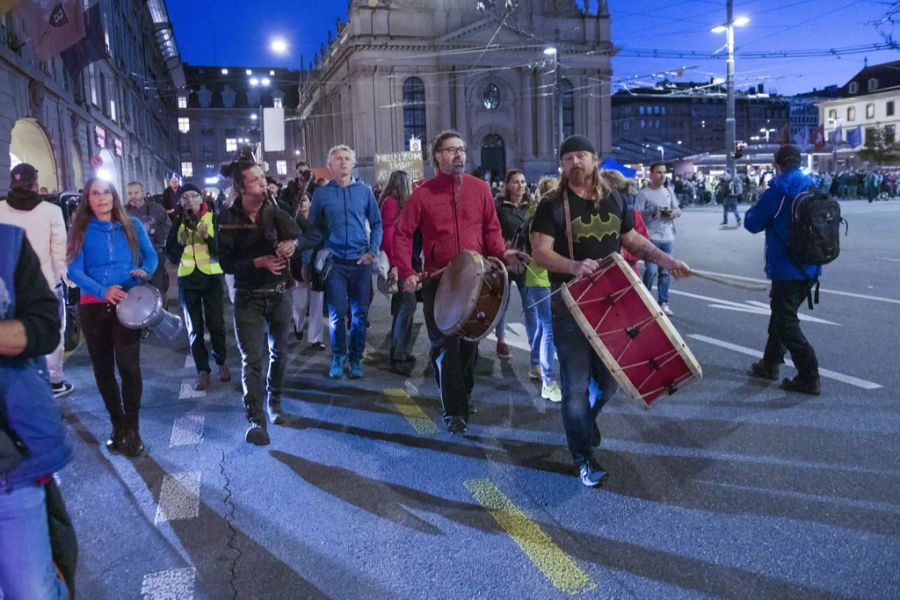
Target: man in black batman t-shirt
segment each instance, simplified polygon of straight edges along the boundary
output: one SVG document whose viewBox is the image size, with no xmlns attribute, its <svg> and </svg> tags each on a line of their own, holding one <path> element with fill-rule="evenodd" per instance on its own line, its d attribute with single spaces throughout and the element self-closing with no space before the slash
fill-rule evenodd
<svg viewBox="0 0 900 600">
<path fill-rule="evenodd" d="M 690 269 L 684 262 L 674 259 L 658 249 L 648 240 L 633 230 L 633 212 L 629 211 L 617 187 L 620 181 L 598 169 L 598 158 L 591 142 L 586 137 L 575 135 L 566 139 L 560 147 L 560 159 L 563 171 L 558 189 L 540 204 L 531 225 L 533 256 L 536 263 L 547 268 L 554 289 L 575 277 L 593 273 L 599 266 L 599 260 L 624 247 L 636 257 L 664 266 L 675 278 L 690 275 Z M 598 486 L 608 474 L 594 459 L 593 449 L 600 446 L 600 435 L 596 420 L 602 407 L 616 392 L 617 385 L 558 295 L 554 295 L 552 303 L 553 331 L 559 360 L 562 395 L 562 416 L 569 449 L 579 470 L 581 482 L 588 487 Z M 572 240 L 570 253 L 564 205 L 568 202 Z"/>
</svg>

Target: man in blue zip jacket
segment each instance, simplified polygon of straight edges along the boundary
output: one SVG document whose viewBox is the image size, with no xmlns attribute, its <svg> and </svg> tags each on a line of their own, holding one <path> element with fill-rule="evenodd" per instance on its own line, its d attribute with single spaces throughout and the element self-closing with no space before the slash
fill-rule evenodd
<svg viewBox="0 0 900 600">
<path fill-rule="evenodd" d="M 40 263 L 21 228 L 0 224 L 0 428 L 8 440 L 15 441 L 19 451 L 3 443 L 0 453 L 0 464 L 4 464 L 24 447 L 28 452 L 14 468 L 0 470 L 0 585 L 7 598 L 67 598 L 68 594 L 62 582 L 57 579 L 52 557 L 45 494 L 46 487 L 52 480 L 52 475 L 72 460 L 72 448 L 67 442 L 61 414 L 53 399 L 44 355 L 55 349 L 60 337 L 57 299 L 40 273 Z"/>
<path fill-rule="evenodd" d="M 820 381 L 815 351 L 802 332 L 797 312 L 800 305 L 809 295 L 813 286 L 821 274 L 821 267 L 817 265 L 799 264 L 791 259 L 787 245 L 794 197 L 814 183 L 800 170 L 801 154 L 794 146 L 782 146 L 774 155 L 776 175 L 755 206 L 747 211 L 744 222 L 745 228 L 752 233 L 765 232 L 766 275 L 771 281 L 770 301 L 771 313 L 768 329 L 768 339 L 762 360 L 752 364 L 748 375 L 774 381 L 778 379 L 780 366 L 784 361 L 785 350 L 789 351 L 799 374 L 792 379 L 785 378 L 780 385 L 783 390 L 816 395 L 820 394 Z"/>
<path fill-rule="evenodd" d="M 332 181 L 316 190 L 313 196 L 309 222 L 312 229 L 318 229 L 324 242 L 324 247 L 332 252 L 333 263 L 325 282 L 325 295 L 329 313 L 332 360 L 329 376 L 335 379 L 342 378 L 349 361 L 349 378 L 356 379 L 363 377 L 362 361 L 368 324 L 367 318 L 370 300 L 372 264 L 381 247 L 382 227 L 380 211 L 371 188 L 363 183 L 353 181 L 351 175 L 355 162 L 355 152 L 344 144 L 329 149 L 327 164 L 332 176 Z M 350 329 L 349 354 L 345 321 L 349 302 L 352 319 Z"/>
</svg>

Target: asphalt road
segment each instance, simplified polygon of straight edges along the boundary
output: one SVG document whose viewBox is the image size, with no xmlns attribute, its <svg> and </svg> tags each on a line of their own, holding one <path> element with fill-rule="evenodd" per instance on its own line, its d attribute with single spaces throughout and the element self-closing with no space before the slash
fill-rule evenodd
<svg viewBox="0 0 900 600">
<path fill-rule="evenodd" d="M 512 360 L 497 360 L 492 341 L 482 341 L 475 395 L 478 411 L 465 438 L 443 433 L 421 314 L 417 315 L 416 372 L 408 381 L 386 371 L 388 306 L 380 296 L 372 310 L 366 378 L 358 382 L 327 380 L 328 355 L 298 343 L 291 354 L 285 407 L 292 415 L 288 426 L 270 428 L 272 445 L 262 449 L 245 445 L 239 378 L 196 396 L 185 342 L 173 348 L 151 337 L 143 345 L 144 401 L 141 429 L 150 454 L 135 460 L 109 455 L 102 446 L 109 427 L 83 345 L 67 359 L 66 374 L 77 390 L 61 402 L 76 448 L 75 462 L 59 474 L 79 538 L 78 594 L 82 598 L 563 598 L 747 598 L 900 597 L 900 417 L 897 331 L 900 324 L 900 203 L 847 202 L 843 209 L 850 226 L 840 259 L 826 270 L 820 302 L 802 325 L 816 349 L 824 376 L 821 397 L 797 395 L 746 377 L 745 371 L 765 342 L 767 295 L 691 278 L 672 285 L 673 322 L 703 366 L 704 379 L 644 411 L 617 396 L 599 418 L 604 440 L 600 458 L 611 474 L 605 487 L 589 490 L 579 483 L 565 446 L 558 406 L 541 400 L 539 387 L 527 378 L 520 302 L 511 300 Z M 679 220 L 675 253 L 697 269 L 763 280 L 763 239 L 740 229 L 719 229 L 719 210 L 693 207 Z M 235 350 L 227 360 L 237 375 L 240 361 Z"/>
</svg>

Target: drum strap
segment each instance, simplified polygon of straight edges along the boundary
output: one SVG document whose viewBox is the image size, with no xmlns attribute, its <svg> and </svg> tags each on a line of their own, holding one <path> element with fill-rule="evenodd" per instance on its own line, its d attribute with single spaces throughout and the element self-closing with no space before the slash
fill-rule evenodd
<svg viewBox="0 0 900 600">
<path fill-rule="evenodd" d="M 568 246 L 569 258 L 574 261 L 573 240 L 572 234 L 571 217 L 570 207 L 568 197 L 568 190 L 564 188 L 562 198 L 567 242 Z"/>
</svg>

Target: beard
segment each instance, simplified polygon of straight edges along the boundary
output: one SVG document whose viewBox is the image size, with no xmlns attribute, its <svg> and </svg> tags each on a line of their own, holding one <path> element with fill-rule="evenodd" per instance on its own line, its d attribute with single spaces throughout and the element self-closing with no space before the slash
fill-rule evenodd
<svg viewBox="0 0 900 600">
<path fill-rule="evenodd" d="M 585 168 L 579 165 L 576 165 L 571 168 L 566 175 L 567 178 L 571 184 L 581 187 L 590 183 L 591 175 Z"/>
</svg>

